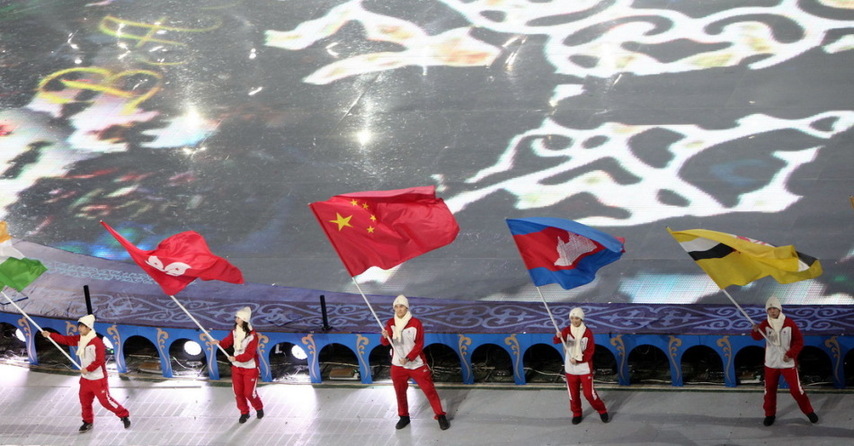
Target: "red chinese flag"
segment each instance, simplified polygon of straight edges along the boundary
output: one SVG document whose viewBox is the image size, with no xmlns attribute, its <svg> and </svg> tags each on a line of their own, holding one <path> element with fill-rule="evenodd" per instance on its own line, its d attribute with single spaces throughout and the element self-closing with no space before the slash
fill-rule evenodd
<svg viewBox="0 0 854 446">
<path fill-rule="evenodd" d="M 355 276 L 373 266 L 388 269 L 415 257 L 453 242 L 459 232 L 459 227 L 454 217 L 442 199 L 435 196 L 435 187 L 430 186 L 396 190 L 359 192 L 334 196 L 327 201 L 315 202 L 309 205 L 350 275 Z"/>
<path fill-rule="evenodd" d="M 226 260 L 211 253 L 205 241 L 201 235 L 193 231 L 188 231 L 176 234 L 163 240 L 154 250 L 142 250 L 132 244 L 102 220 L 101 223 L 129 253 L 132 259 L 149 275 L 159 284 L 166 294 L 175 295 L 198 277 L 203 280 L 217 280 L 239 284 L 244 283 L 241 271 Z"/>
</svg>

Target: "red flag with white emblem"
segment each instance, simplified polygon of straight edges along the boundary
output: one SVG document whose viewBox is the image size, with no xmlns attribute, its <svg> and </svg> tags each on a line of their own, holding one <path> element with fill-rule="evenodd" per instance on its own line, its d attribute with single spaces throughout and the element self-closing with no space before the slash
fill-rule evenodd
<svg viewBox="0 0 854 446">
<path fill-rule="evenodd" d="M 153 250 L 141 250 L 123 237 L 106 223 L 102 221 L 101 223 L 129 253 L 131 257 L 154 281 L 158 283 L 166 294 L 171 295 L 176 294 L 197 278 L 204 280 L 218 280 L 226 282 L 240 284 L 244 283 L 241 271 L 226 260 L 213 254 L 209 249 L 205 240 L 201 235 L 193 231 L 188 231 L 173 235 L 165 239 Z"/>
</svg>

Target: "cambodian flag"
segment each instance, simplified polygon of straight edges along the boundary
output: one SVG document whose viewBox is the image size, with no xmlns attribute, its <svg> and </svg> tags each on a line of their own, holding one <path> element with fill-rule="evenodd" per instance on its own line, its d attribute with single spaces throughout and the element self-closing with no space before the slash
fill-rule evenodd
<svg viewBox="0 0 854 446">
<path fill-rule="evenodd" d="M 624 239 L 615 237 L 571 220 L 543 217 L 520 219 L 507 219 L 506 221 L 524 262 L 535 285 L 539 286 L 551 283 L 558 283 L 565 289 L 571 289 L 588 283 L 594 280 L 596 272 L 602 267 L 619 259 L 624 252 Z"/>
</svg>

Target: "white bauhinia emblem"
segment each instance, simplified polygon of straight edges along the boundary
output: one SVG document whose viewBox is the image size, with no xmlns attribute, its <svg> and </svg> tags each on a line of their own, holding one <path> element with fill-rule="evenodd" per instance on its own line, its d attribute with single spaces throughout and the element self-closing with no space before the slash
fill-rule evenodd
<svg viewBox="0 0 854 446">
<path fill-rule="evenodd" d="M 560 257 L 555 261 L 554 265 L 559 266 L 572 266 L 579 257 L 595 250 L 596 246 L 591 240 L 585 237 L 569 235 L 569 239 L 565 242 L 558 236 L 556 249 Z"/>
<path fill-rule="evenodd" d="M 175 276 L 181 276 L 185 274 L 188 269 L 192 268 L 191 266 L 185 263 L 181 262 L 174 262 L 164 267 L 163 263 L 157 256 L 151 256 L 147 259 L 146 263 L 154 268 L 163 272 L 168 275 Z"/>
</svg>

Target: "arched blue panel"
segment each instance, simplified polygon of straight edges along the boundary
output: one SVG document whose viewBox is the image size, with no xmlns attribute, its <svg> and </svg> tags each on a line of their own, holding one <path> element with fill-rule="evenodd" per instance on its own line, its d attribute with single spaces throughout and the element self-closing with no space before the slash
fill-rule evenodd
<svg viewBox="0 0 854 446">
<path fill-rule="evenodd" d="M 681 364 L 685 350 L 700 344 L 711 348 L 721 356 L 727 388 L 736 386 L 735 357 L 746 346 L 764 347 L 764 341 L 755 341 L 748 334 L 732 335 L 602 334 L 594 334 L 596 348 L 604 348 L 613 354 L 617 364 L 618 381 L 620 385 L 630 385 L 628 358 L 631 351 L 639 346 L 649 345 L 660 349 L 669 360 L 672 386 L 682 386 Z M 267 332 L 259 334 L 259 365 L 262 382 L 272 382 L 270 366 L 271 346 L 285 342 L 301 346 L 306 352 L 311 383 L 321 383 L 318 355 L 323 348 L 334 343 L 350 348 L 356 356 L 362 383 L 369 384 L 373 382 L 370 370 L 369 355 L 371 350 L 380 344 L 377 333 L 298 333 Z M 471 353 L 482 345 L 491 344 L 501 347 L 511 358 L 514 381 L 517 385 L 525 385 L 524 354 L 534 344 L 553 345 L 563 359 L 564 353 L 560 345 L 552 344 L 552 333 L 426 333 L 424 345 L 443 344 L 459 355 L 463 384 L 474 384 Z M 108 338 L 114 345 L 117 370 L 121 373 L 128 373 L 124 355 L 125 341 L 133 336 L 140 336 L 150 341 L 156 348 L 160 360 L 162 376 L 173 377 L 169 352 L 172 343 L 180 339 L 198 340 L 203 346 L 208 364 L 208 373 L 211 380 L 220 379 L 216 362 L 215 345 L 198 329 L 166 328 L 115 324 L 97 322 L 95 330 Z M 805 336 L 805 345 L 817 348 L 826 353 L 831 360 L 833 385 L 837 388 L 845 388 L 844 358 L 854 347 L 854 336 L 823 335 L 819 336 Z M 36 328 L 18 313 L 0 312 L 0 321 L 19 327 L 26 337 L 28 361 L 34 365 L 38 364 L 35 339 L 39 334 Z M 48 328 L 68 335 L 75 325 L 75 321 L 33 317 L 42 329 Z M 209 332 L 217 339 L 222 339 L 229 332 L 223 329 Z M 66 350 L 74 358 L 74 346 Z M 785 382 L 781 382 L 781 388 L 786 388 Z"/>
</svg>

